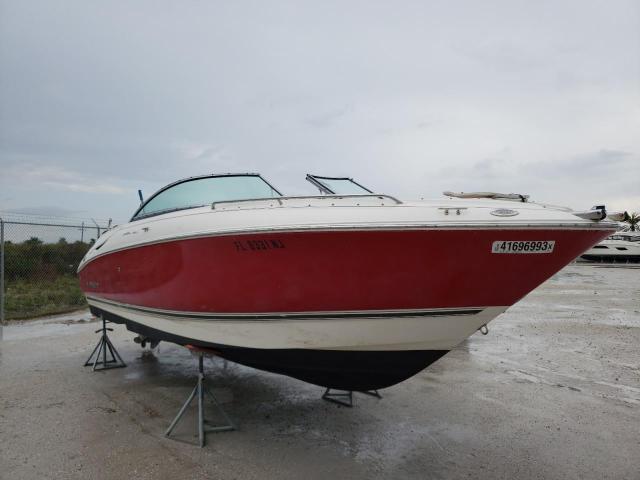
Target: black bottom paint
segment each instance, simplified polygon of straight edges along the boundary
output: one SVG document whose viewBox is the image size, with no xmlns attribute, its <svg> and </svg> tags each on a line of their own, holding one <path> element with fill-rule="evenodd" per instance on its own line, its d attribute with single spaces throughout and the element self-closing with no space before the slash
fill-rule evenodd
<svg viewBox="0 0 640 480">
<path fill-rule="evenodd" d="M 267 371 L 286 375 L 313 384 L 332 389 L 360 391 L 376 390 L 392 386 L 405 380 L 416 374 L 446 354 L 447 350 L 365 351 L 290 349 L 263 349 L 228 346 L 201 341 L 171 334 L 142 325 L 98 308 L 91 306 L 90 310 L 95 315 L 116 323 L 126 324 L 128 330 L 153 339 L 166 341 L 182 345 L 190 345 L 212 349 L 221 357 L 240 364 Z"/>
</svg>

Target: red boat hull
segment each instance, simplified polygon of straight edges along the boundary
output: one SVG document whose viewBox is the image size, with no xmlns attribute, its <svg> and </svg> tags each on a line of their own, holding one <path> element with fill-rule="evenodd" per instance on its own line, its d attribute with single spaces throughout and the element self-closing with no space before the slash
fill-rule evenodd
<svg viewBox="0 0 640 480">
<path fill-rule="evenodd" d="M 87 295 L 102 302 L 92 301 L 92 311 L 147 337 L 215 349 L 223 357 L 252 367 L 283 374 L 326 387 L 348 390 L 366 390 L 384 388 L 409 378 L 445 354 L 452 345 L 417 348 L 369 348 L 361 345 L 355 349 L 310 346 L 299 342 L 293 347 L 257 348 L 226 341 L 216 333 L 228 329 L 224 315 L 274 315 L 269 327 L 270 335 L 283 341 L 299 329 L 277 323 L 284 317 L 324 318 L 322 312 L 329 312 L 332 319 L 317 338 L 323 340 L 341 330 L 335 319 L 341 311 L 351 317 L 364 310 L 365 315 L 401 316 L 387 311 L 406 310 L 408 315 L 427 309 L 468 309 L 459 313 L 473 317 L 485 307 L 509 307 L 583 252 L 608 235 L 609 231 L 583 229 L 473 230 L 431 230 L 359 231 L 318 231 L 214 236 L 168 241 L 104 254 L 89 262 L 80 273 L 81 286 Z M 512 254 L 492 254 L 492 243 L 498 241 L 555 241 L 554 248 L 550 253 Z M 211 320 L 209 340 L 187 333 L 188 312 L 197 317 L 196 324 L 201 326 L 205 315 Z M 378 338 L 384 342 L 408 326 L 398 318 L 389 318 Z M 178 317 L 173 333 L 158 326 L 172 315 Z M 437 316 L 418 319 L 425 328 L 438 323 Z M 132 320 L 144 309 L 149 316 L 144 322 Z M 452 329 L 461 322 L 460 317 L 450 317 Z M 429 335 L 422 333 L 414 341 L 429 341 Z M 219 314 L 224 327 L 214 323 Z M 424 315 L 440 315 L 444 313 L 436 310 Z"/>
<path fill-rule="evenodd" d="M 223 235 L 177 240 L 141 246 L 98 256 L 80 271 L 80 285 L 87 295 L 128 304 L 171 311 L 221 313 L 318 312 L 501 306 L 510 306 L 582 253 L 608 235 L 610 231 L 578 229 L 478 230 L 456 230 L 334 231 L 291 232 L 267 234 Z M 492 242 L 497 241 L 555 241 L 555 249 L 549 253 L 523 254 L 492 254 Z"/>
</svg>

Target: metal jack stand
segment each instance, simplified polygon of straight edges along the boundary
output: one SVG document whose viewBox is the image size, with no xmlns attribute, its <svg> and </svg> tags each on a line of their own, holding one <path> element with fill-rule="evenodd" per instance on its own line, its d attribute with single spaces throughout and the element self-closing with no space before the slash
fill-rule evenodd
<svg viewBox="0 0 640 480">
<path fill-rule="evenodd" d="M 205 445 L 206 437 L 206 433 L 211 432 L 218 432 L 235 430 L 235 426 L 211 391 L 206 387 L 203 365 L 203 360 L 204 354 L 198 351 L 198 363 L 199 371 L 197 384 L 187 399 L 165 433 L 165 437 L 169 437 L 175 427 L 181 419 L 193 400 L 197 395 L 198 409 L 198 431 L 199 441 L 198 443 L 201 448 Z M 215 426 L 210 424 L 205 418 L 204 413 L 205 397 L 205 393 L 208 394 L 214 405 L 228 424 Z"/>
<path fill-rule="evenodd" d="M 113 328 L 106 328 L 106 320 L 102 316 L 102 328 L 96 331 L 95 333 L 102 333 L 100 340 L 85 363 L 84 366 L 92 365 L 92 371 L 126 367 L 126 365 L 113 345 L 108 337 L 107 331 L 113 331 Z M 107 360 L 107 351 L 109 352 L 111 359 Z M 92 360 L 95 354 L 95 358 L 92 362 Z"/>
<path fill-rule="evenodd" d="M 353 407 L 353 391 L 342 391 L 345 393 L 331 393 L 332 388 L 327 388 L 322 396 L 322 399 L 340 405 L 345 406 L 350 408 Z M 357 392 L 360 393 L 375 397 L 382 400 L 381 396 L 376 389 L 371 391 L 361 391 Z M 347 401 L 342 399 L 349 399 Z"/>
</svg>

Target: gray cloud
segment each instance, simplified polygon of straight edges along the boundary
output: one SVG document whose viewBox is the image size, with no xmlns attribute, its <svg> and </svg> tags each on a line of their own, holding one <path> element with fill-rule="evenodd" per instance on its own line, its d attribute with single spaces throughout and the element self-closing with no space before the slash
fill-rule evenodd
<svg viewBox="0 0 640 480">
<path fill-rule="evenodd" d="M 333 109 L 311 116 L 306 121 L 310 126 L 321 128 L 325 128 L 332 125 L 336 123 L 337 120 L 349 113 L 351 109 L 348 105 L 340 108 Z"/>
<path fill-rule="evenodd" d="M 640 156 L 629 152 L 607 149 L 601 149 L 597 151 L 585 154 L 576 155 L 572 157 L 528 163 L 522 168 L 523 174 L 539 177 L 565 176 L 577 179 L 599 178 L 604 180 L 615 179 L 619 180 L 625 177 L 638 177 L 640 170 Z"/>
<path fill-rule="evenodd" d="M 77 209 L 70 209 L 53 206 L 42 205 L 31 207 L 17 208 L 4 210 L 6 213 L 18 215 L 33 215 L 44 216 L 67 217 L 76 217 L 80 215 L 89 213 L 85 210 Z"/>
<path fill-rule="evenodd" d="M 376 189 L 404 197 L 438 196 L 443 189 L 528 191 L 541 200 L 578 206 L 591 203 L 595 194 L 606 203 L 640 205 L 640 197 L 630 179 L 638 177 L 640 114 L 640 8 L 634 0 L 605 4 L 576 1 L 558 3 L 497 1 L 486 2 L 310 3 L 287 1 L 273 3 L 203 2 L 190 4 L 70 1 L 63 8 L 51 2 L 0 1 L 0 209 L 50 205 L 72 210 L 78 205 L 100 217 L 126 218 L 136 206 L 138 187 L 148 193 L 177 178 L 215 171 L 261 171 L 286 193 L 314 193 L 303 181 L 306 172 L 353 176 Z"/>
</svg>

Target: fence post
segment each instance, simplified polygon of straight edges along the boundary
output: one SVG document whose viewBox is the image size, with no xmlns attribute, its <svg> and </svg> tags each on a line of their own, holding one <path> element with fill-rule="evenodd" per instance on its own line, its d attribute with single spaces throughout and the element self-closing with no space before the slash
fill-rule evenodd
<svg viewBox="0 0 640 480">
<path fill-rule="evenodd" d="M 1 217 L 0 220 L 0 340 L 2 340 L 2 331 L 5 318 L 4 305 L 5 300 L 4 285 L 4 248 L 5 250 L 4 241 L 4 223 Z"/>
</svg>

